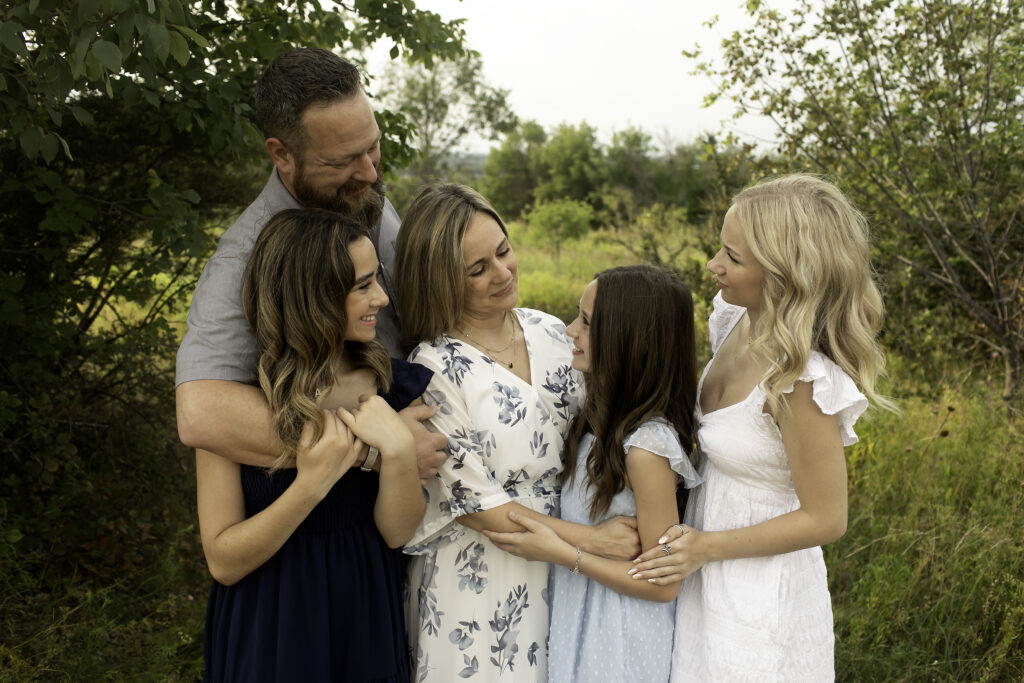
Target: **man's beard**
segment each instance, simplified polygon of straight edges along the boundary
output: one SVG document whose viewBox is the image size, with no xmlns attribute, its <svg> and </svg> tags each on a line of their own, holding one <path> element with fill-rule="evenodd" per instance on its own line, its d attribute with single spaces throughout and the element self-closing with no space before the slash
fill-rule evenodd
<svg viewBox="0 0 1024 683">
<path fill-rule="evenodd" d="M 369 229 L 375 228 L 381 219 L 385 198 L 384 187 L 379 167 L 375 165 L 377 179 L 371 183 L 354 180 L 350 180 L 341 187 L 331 191 L 325 191 L 315 187 L 308 182 L 304 174 L 304 165 L 299 163 L 293 178 L 293 190 L 296 198 L 304 207 L 330 210 L 360 218 Z"/>
</svg>

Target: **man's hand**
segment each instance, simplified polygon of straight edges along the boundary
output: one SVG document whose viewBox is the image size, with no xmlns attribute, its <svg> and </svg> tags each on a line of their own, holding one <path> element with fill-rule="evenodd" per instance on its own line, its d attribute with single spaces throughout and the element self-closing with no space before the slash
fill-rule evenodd
<svg viewBox="0 0 1024 683">
<path fill-rule="evenodd" d="M 418 402 L 403 409 L 399 414 L 412 434 L 416 445 L 416 452 L 419 475 L 421 483 L 425 484 L 427 480 L 436 475 L 441 465 L 445 462 L 447 455 L 443 449 L 447 443 L 447 438 L 443 435 L 431 431 L 422 423 L 435 415 L 437 408 Z"/>
<path fill-rule="evenodd" d="M 584 544 L 584 549 L 593 554 L 616 560 L 632 560 L 642 550 L 635 517 L 616 516 L 594 526 L 588 542 Z"/>
</svg>

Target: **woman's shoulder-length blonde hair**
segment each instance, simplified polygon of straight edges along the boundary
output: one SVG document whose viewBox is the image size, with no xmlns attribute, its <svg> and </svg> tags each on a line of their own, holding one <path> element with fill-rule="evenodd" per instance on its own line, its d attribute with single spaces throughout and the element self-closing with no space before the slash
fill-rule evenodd
<svg viewBox="0 0 1024 683">
<path fill-rule="evenodd" d="M 498 213 L 478 192 L 466 186 L 455 184 L 442 184 L 425 187 L 413 202 L 404 219 L 396 242 L 395 279 L 398 310 L 405 344 L 410 347 L 422 341 L 431 341 L 454 327 L 463 311 L 466 275 L 463 248 L 463 239 L 470 223 L 478 211 L 493 217 L 507 237 L 508 231 Z"/>
<path fill-rule="evenodd" d="M 377 339 L 367 343 L 344 340 L 348 325 L 346 299 L 355 282 L 355 272 L 348 248 L 355 241 L 370 235 L 361 220 L 322 209 L 288 209 L 273 216 L 258 236 L 244 274 L 242 288 L 244 313 L 256 337 L 259 354 L 257 365 L 259 383 L 273 412 L 273 427 L 285 448 L 273 467 L 280 467 L 297 449 L 303 425 L 308 421 L 314 424 L 314 443 L 321 437 L 324 419 L 316 401 L 319 392 L 334 385 L 342 358 L 353 368 L 369 368 L 375 374 L 378 387 L 386 391 L 392 377 L 388 352 Z"/>
<path fill-rule="evenodd" d="M 764 270 L 763 313 L 753 336 L 773 355 L 775 363 L 763 380 L 770 411 L 778 409 L 783 389 L 793 384 L 805 369 L 812 349 L 820 352 L 838 364 L 875 404 L 890 410 L 892 403 L 875 391 L 875 382 L 884 375 L 885 359 L 877 339 L 883 318 L 883 302 L 869 261 L 870 237 L 868 222 L 837 187 L 815 175 L 793 174 L 765 181 L 740 191 L 734 198 L 731 209 L 755 258 Z"/>
</svg>

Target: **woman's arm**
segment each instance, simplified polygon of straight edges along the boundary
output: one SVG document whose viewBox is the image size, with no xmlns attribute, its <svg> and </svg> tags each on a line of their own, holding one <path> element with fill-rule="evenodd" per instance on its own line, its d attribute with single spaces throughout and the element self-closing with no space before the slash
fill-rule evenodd
<svg viewBox="0 0 1024 683">
<path fill-rule="evenodd" d="M 402 418 L 378 395 L 361 402 L 354 414 L 341 410 L 339 414 L 345 423 L 361 440 L 378 448 L 381 457 L 379 487 L 374 509 L 374 519 L 377 527 L 385 541 L 391 548 L 399 548 L 411 539 L 425 511 L 426 506 L 417 469 L 416 446 L 412 435 Z"/>
<path fill-rule="evenodd" d="M 627 472 L 637 505 L 637 521 L 641 540 L 646 548 L 655 546 L 657 537 L 666 526 L 678 523 L 675 494 L 676 477 L 666 458 L 637 447 L 631 447 L 626 458 Z M 527 528 L 525 532 L 498 533 L 484 532 L 500 548 L 527 559 L 554 562 L 570 569 L 577 565 L 577 550 L 575 545 L 562 539 L 551 526 L 532 518 L 513 514 L 513 520 Z M 633 563 L 600 557 L 580 550 L 578 567 L 580 572 L 606 586 L 631 597 L 667 603 L 675 598 L 678 591 L 678 581 L 668 581 L 658 584 L 634 581 L 627 572 Z"/>
<path fill-rule="evenodd" d="M 520 518 L 529 518 L 554 530 L 556 534 L 574 547 L 579 546 L 590 554 L 617 560 L 631 560 L 642 550 L 635 518 L 617 516 L 596 525 L 578 524 L 547 516 L 514 502 L 458 517 L 456 521 L 479 532 L 524 532 L 525 526 L 512 520 L 509 513 L 515 513 Z"/>
<path fill-rule="evenodd" d="M 298 470 L 295 480 L 271 505 L 252 517 L 246 519 L 239 464 L 212 453 L 197 449 L 197 499 L 201 538 L 209 569 L 214 579 L 227 586 L 235 583 L 259 567 L 278 551 L 308 514 L 325 496 L 356 459 L 362 444 L 351 436 L 350 432 L 332 412 L 324 411 L 325 426 L 323 436 L 316 444 L 311 445 L 312 425 L 306 424 L 296 459 Z"/>
<path fill-rule="evenodd" d="M 777 418 L 800 507 L 793 511 L 749 527 L 718 532 L 699 532 L 688 527 L 682 535 L 678 528 L 669 528 L 664 537 L 672 547 L 671 555 L 664 556 L 655 550 L 649 550 L 638 558 L 633 579 L 648 579 L 655 583 L 681 580 L 708 562 L 732 559 L 780 554 L 829 543 L 845 534 L 847 519 L 847 488 L 846 465 L 836 416 L 823 414 L 813 400 L 811 382 L 797 382 L 792 393 L 782 397 L 789 410 L 782 410 Z"/>
</svg>

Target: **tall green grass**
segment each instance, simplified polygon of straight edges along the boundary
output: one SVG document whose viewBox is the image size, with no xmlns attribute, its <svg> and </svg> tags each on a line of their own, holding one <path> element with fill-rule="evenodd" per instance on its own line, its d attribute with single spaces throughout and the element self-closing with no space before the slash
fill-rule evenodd
<svg viewBox="0 0 1024 683">
<path fill-rule="evenodd" d="M 95 581 L 76 575 L 54 578 L 17 572 L 17 562 L 7 563 L 0 571 L 4 596 L 2 607 L 4 631 L 0 640 L 0 681 L 195 681 L 201 679 L 203 622 L 209 580 L 195 541 L 195 527 L 182 519 L 181 547 L 170 548 L 156 563 L 140 567 L 114 581 L 99 585 Z"/>
<path fill-rule="evenodd" d="M 836 619 L 838 679 L 854 681 L 1014 681 L 1024 679 L 1024 456 L 1020 423 L 1010 423 L 997 393 L 979 385 L 937 393 L 930 399 L 917 396 L 900 401 L 902 415 L 881 415 L 860 425 L 861 442 L 848 450 L 850 502 L 849 528 L 844 538 L 825 548 Z M 923 387 L 908 387 L 917 395 Z"/>
</svg>

